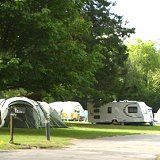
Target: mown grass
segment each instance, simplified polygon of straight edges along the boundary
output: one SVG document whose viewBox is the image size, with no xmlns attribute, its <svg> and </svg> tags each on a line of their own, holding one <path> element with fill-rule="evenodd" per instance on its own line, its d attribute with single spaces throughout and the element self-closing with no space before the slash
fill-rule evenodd
<svg viewBox="0 0 160 160">
<path fill-rule="evenodd" d="M 160 134 L 160 126 L 128 126 L 112 125 L 84 124 L 72 123 L 68 123 L 68 128 L 52 128 L 51 131 L 51 139 L 50 141 L 46 141 L 45 133 L 45 129 L 20 129 L 16 128 L 14 131 L 14 144 L 12 144 L 8 143 L 10 139 L 9 130 L 8 128 L 0 128 L 0 149 L 10 149 L 29 148 L 34 148 L 32 147 L 41 148 L 51 148 L 64 147 L 70 144 L 70 140 L 75 139 L 90 139 L 103 137 L 108 136 L 126 135 L 135 134 Z"/>
</svg>

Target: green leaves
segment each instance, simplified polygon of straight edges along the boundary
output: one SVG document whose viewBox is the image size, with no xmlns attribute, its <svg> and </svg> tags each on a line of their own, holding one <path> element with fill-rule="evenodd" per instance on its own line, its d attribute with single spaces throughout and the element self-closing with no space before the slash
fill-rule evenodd
<svg viewBox="0 0 160 160">
<path fill-rule="evenodd" d="M 122 81 L 124 74 L 125 67 L 125 63 L 127 59 L 128 54 L 127 56 L 126 50 L 127 48 L 122 41 L 132 33 L 134 33 L 134 29 L 132 28 L 126 28 L 122 17 L 111 12 L 110 8 L 114 5 L 111 2 L 103 0 L 102 1 L 98 0 L 89 0 L 84 7 L 85 17 L 87 20 L 91 21 L 92 25 L 91 30 L 91 36 L 86 40 L 88 53 L 92 52 L 96 46 L 100 50 L 97 52 L 101 54 L 102 62 L 99 68 L 96 72 L 96 80 L 98 82 L 94 84 L 94 89 L 98 92 L 93 95 L 93 99 L 96 101 L 101 101 L 102 103 L 110 101 L 119 96 L 119 93 L 122 87 Z"/>
<path fill-rule="evenodd" d="M 155 47 L 155 43 L 150 41 L 146 41 L 139 40 L 134 44 L 130 44 L 128 49 L 129 57 L 127 64 L 128 72 L 126 76 L 124 90 L 124 95 L 125 99 L 131 99 L 144 101 L 155 109 L 159 106 L 159 100 L 160 96 L 159 91 L 159 81 L 160 83 L 159 77 L 160 55 L 158 51 Z"/>
<path fill-rule="evenodd" d="M 123 39 L 133 33 L 133 29 L 126 28 L 123 22 L 123 18 L 111 12 L 112 3 L 108 1 L 90 0 L 82 0 L 78 1 L 66 0 L 68 1 L 61 0 L 47 1 L 37 0 L 17 0 L 13 1 L 8 0 L 0 2 L 0 76 L 2 77 L 0 80 L 0 86 L 1 90 L 8 90 L 12 88 L 17 89 L 22 88 L 28 92 L 35 93 L 41 93 L 45 98 L 61 100 L 67 99 L 88 98 L 104 101 L 111 100 L 112 97 L 116 97 L 121 87 L 125 70 L 124 64 L 127 59 L 126 47 L 123 43 Z"/>
<path fill-rule="evenodd" d="M 84 85 L 86 89 L 92 85 L 95 81 L 94 74 L 97 69 L 100 66 L 101 56 L 97 49 L 89 54 L 86 51 L 87 46 L 84 40 L 86 37 L 90 36 L 91 23 L 86 21 L 83 17 L 81 8 L 84 2 L 64 1 L 60 0 L 50 1 L 41 1 L 25 0 L 23 1 L 6 1 L 0 2 L 0 50 L 2 54 L 0 55 L 1 59 L 0 72 L 2 78 L 0 82 L 1 89 L 19 88 L 23 88 L 29 92 L 36 92 L 50 94 L 58 99 L 70 98 L 76 96 L 81 96 L 82 94 L 80 88 Z"/>
</svg>

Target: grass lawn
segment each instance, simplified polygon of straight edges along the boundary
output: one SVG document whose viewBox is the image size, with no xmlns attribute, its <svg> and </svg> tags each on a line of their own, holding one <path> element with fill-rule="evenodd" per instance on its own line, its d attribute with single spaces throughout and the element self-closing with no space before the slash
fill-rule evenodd
<svg viewBox="0 0 160 160">
<path fill-rule="evenodd" d="M 45 133 L 45 129 L 15 129 L 14 132 L 14 143 L 16 144 L 12 144 L 8 143 L 10 139 L 9 130 L 8 128 L 0 128 L 0 150 L 5 149 L 9 149 L 30 148 L 34 148 L 32 147 L 39 148 L 51 148 L 64 147 L 70 144 L 70 140 L 75 139 L 89 139 L 102 137 L 109 136 L 125 135 L 134 134 L 160 134 L 160 126 L 130 126 L 124 125 L 126 126 L 116 125 L 100 125 L 96 124 L 96 125 L 92 124 L 88 124 L 68 123 L 68 128 L 55 128 L 51 129 L 51 141 L 46 141 Z"/>
</svg>

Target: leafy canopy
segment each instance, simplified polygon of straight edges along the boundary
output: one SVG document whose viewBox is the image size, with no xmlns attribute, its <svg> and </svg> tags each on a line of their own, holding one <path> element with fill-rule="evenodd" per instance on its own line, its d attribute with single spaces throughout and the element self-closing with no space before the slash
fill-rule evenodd
<svg viewBox="0 0 160 160">
<path fill-rule="evenodd" d="M 154 42 L 150 41 L 145 41 L 147 42 L 138 39 L 136 43 L 134 44 L 130 44 L 128 47 L 129 58 L 127 64 L 128 72 L 125 79 L 125 82 L 123 94 L 121 95 L 121 99 L 122 97 L 125 99 L 130 99 L 144 101 L 155 109 L 160 106 L 159 100 L 160 96 L 159 91 L 159 86 L 160 80 L 159 78 L 160 54 L 157 48 L 155 47 L 156 45 Z"/>
<path fill-rule="evenodd" d="M 15 1 L 6 0 L 0 2 L 0 76 L 1 74 L 0 86 L 1 90 L 23 88 L 29 92 L 49 93 L 55 96 L 55 98 L 70 98 L 74 95 L 80 96 L 79 86 L 83 85 L 87 88 L 91 86 L 95 81 L 94 74 L 97 69 L 101 66 L 101 61 L 102 57 L 98 46 L 88 55 L 86 51 L 86 45 L 82 39 L 84 35 L 89 36 L 90 34 L 91 23 L 86 21 L 81 14 L 81 8 L 83 4 L 80 0 L 75 2 L 71 0 L 65 2 L 61 0 L 49 1 L 45 1 L 37 0 L 36 2 L 32 0 L 13 0 Z"/>
</svg>

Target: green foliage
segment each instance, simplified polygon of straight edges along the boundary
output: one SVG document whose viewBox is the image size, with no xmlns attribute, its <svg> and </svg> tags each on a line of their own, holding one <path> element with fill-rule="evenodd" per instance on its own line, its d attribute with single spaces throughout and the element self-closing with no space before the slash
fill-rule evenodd
<svg viewBox="0 0 160 160">
<path fill-rule="evenodd" d="M 5 90 L 0 92 L 0 96 L 4 98 L 9 98 L 19 96 L 23 96 L 27 94 L 27 91 L 22 88 L 18 89 L 14 90 L 16 89 L 12 90 L 10 89 L 5 91 Z"/>
<path fill-rule="evenodd" d="M 127 59 L 128 55 L 126 52 L 127 47 L 124 45 L 123 40 L 128 37 L 129 37 L 131 33 L 134 33 L 134 29 L 125 27 L 125 23 L 122 16 L 120 16 L 111 12 L 110 8 L 114 6 L 115 5 L 110 2 L 105 0 L 91 0 L 86 3 L 86 4 L 84 8 L 85 16 L 86 19 L 92 22 L 91 34 L 93 35 L 87 39 L 88 53 L 92 51 L 94 46 L 98 44 L 101 48 L 101 52 L 104 57 L 103 62 L 102 61 L 103 66 L 96 71 L 96 77 L 97 83 L 94 84 L 94 87 L 97 92 L 94 92 L 93 97 L 94 101 L 98 102 L 101 101 L 101 103 L 108 102 L 112 100 L 116 97 L 117 97 L 121 88 L 122 84 L 123 77 L 125 74 L 125 65 L 124 65 Z"/>
<path fill-rule="evenodd" d="M 158 66 L 159 68 L 159 63 L 160 63 L 158 59 L 159 59 L 159 56 L 156 50 L 155 45 L 152 41 L 143 42 L 143 41 L 138 39 L 136 44 L 134 45 L 129 45 L 129 52 L 133 54 L 130 54 L 129 58 L 133 65 L 136 67 L 137 71 L 143 73 L 141 74 L 147 75 L 149 71 L 154 71 Z"/>
<path fill-rule="evenodd" d="M 69 0 L 65 1 L 59 0 L 50 1 L 34 0 L 6 0 L 0 2 L 0 86 L 0 90 L 17 90 L 22 87 L 28 93 L 38 93 L 44 97 L 42 98 L 49 101 L 54 100 L 64 100 L 79 99 L 86 101 L 90 99 L 103 102 L 109 101 L 118 96 L 119 91 L 120 91 L 125 73 L 125 68 L 124 64 L 127 59 L 126 47 L 123 43 L 124 39 L 135 31 L 131 28 L 126 28 L 125 23 L 122 17 L 111 12 L 110 8 L 114 6 L 111 2 L 104 0 L 85 0 L 75 1 Z"/>
<path fill-rule="evenodd" d="M 159 91 L 159 86 L 160 80 L 159 78 L 160 54 L 156 48 L 155 47 L 155 43 L 154 43 L 150 41 L 144 42 L 141 40 L 136 40 L 138 41 L 134 44 L 130 44 L 128 47 L 129 58 L 127 64 L 128 72 L 125 79 L 124 84 L 123 93 L 120 98 L 128 99 L 145 101 L 146 103 L 154 108 L 156 111 L 160 104 L 159 100 L 160 96 Z"/>
<path fill-rule="evenodd" d="M 0 86 L 1 90 L 23 88 L 29 92 L 33 92 L 46 93 L 56 97 L 58 99 L 70 98 L 74 96 L 83 95 L 79 89 L 81 86 L 85 86 L 86 89 L 91 87 L 95 81 L 94 74 L 97 69 L 101 66 L 101 60 L 103 57 L 99 51 L 99 47 L 95 46 L 92 52 L 89 55 L 86 51 L 87 46 L 83 41 L 83 36 L 90 36 L 90 31 L 91 23 L 86 21 L 81 14 L 81 8 L 84 4 L 80 1 L 75 2 L 71 0 L 65 2 L 61 0 L 51 1 L 43 1 L 39 0 L 35 2 L 34 0 L 11 1 L 8 0 L 0 2 L 0 76 L 1 74 Z"/>
</svg>

